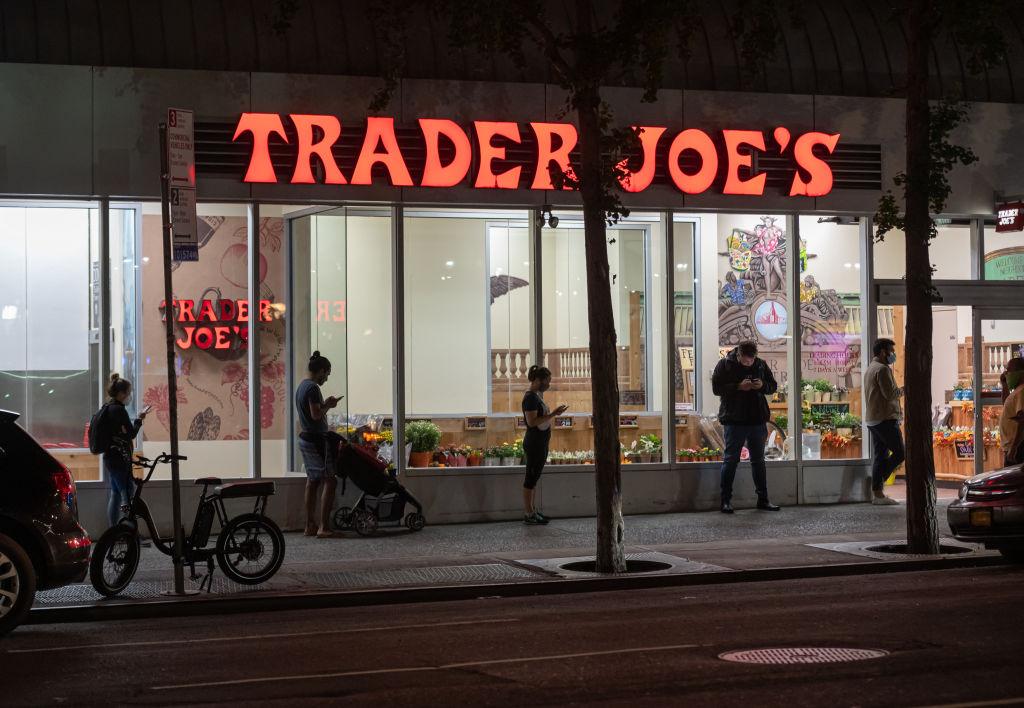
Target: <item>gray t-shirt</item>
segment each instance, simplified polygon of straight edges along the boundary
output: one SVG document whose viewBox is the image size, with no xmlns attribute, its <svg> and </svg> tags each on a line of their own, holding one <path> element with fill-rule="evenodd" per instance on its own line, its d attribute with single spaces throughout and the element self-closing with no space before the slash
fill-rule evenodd
<svg viewBox="0 0 1024 708">
<path fill-rule="evenodd" d="M 326 415 L 322 416 L 320 420 L 314 420 L 311 416 L 310 403 L 316 403 L 323 404 L 324 401 L 320 387 L 310 379 L 304 379 L 296 389 L 295 398 L 296 409 L 302 432 L 328 432 Z"/>
</svg>

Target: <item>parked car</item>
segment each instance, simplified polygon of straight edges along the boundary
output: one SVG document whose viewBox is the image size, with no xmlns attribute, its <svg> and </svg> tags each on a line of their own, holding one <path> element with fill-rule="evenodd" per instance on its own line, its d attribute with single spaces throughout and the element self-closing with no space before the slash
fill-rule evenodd
<svg viewBox="0 0 1024 708">
<path fill-rule="evenodd" d="M 53 588 L 83 580 L 88 570 L 90 545 L 89 536 L 78 522 L 78 506 L 76 486 L 69 470 L 49 453 L 16 423 L 18 413 L 0 410 L 0 636 L 9 632 L 22 622 L 33 604 L 36 590 Z"/>
<path fill-rule="evenodd" d="M 947 513 L 948 522 L 954 536 L 960 540 L 983 544 L 986 548 L 997 549 L 1007 558 L 1024 564 L 1024 466 L 1013 466 L 972 477 L 963 484 L 958 499 L 949 505 Z"/>
</svg>

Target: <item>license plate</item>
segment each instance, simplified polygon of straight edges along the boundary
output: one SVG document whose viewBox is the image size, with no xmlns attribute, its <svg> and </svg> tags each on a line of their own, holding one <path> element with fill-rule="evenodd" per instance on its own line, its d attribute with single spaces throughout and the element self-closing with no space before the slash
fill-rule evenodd
<svg viewBox="0 0 1024 708">
<path fill-rule="evenodd" d="M 989 509 L 970 510 L 970 526 L 988 527 L 992 527 L 992 511 Z"/>
</svg>

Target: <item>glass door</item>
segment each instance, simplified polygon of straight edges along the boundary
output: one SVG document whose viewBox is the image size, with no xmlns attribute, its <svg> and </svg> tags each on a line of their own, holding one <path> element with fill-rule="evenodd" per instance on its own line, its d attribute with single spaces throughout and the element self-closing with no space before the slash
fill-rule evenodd
<svg viewBox="0 0 1024 708">
<path fill-rule="evenodd" d="M 1004 373 L 1019 367 L 1024 368 L 1024 310 L 977 310 L 975 325 L 979 332 L 979 348 L 973 353 L 980 362 L 980 385 L 976 386 L 979 403 L 976 407 L 975 439 L 985 439 L 985 455 L 976 455 L 975 464 L 976 474 L 1002 468 L 1005 451 L 1012 442 L 1009 438 L 1015 426 L 1000 426 L 1000 419 L 1005 399 L 1010 392 L 1008 385 L 1003 385 Z"/>
<path fill-rule="evenodd" d="M 331 361 L 331 376 L 322 388 L 324 398 L 330 396 L 343 397 L 339 405 L 330 412 L 328 418 L 331 429 L 337 429 L 347 418 L 349 401 L 347 393 L 348 331 L 346 314 L 348 270 L 347 235 L 345 209 L 341 208 L 289 219 L 289 240 L 291 272 L 292 331 L 291 336 L 291 382 L 288 399 L 293 441 L 300 429 L 291 398 L 297 386 L 308 374 L 308 363 L 315 350 Z M 291 470 L 302 473 L 302 462 L 296 445 L 292 445 Z"/>
</svg>

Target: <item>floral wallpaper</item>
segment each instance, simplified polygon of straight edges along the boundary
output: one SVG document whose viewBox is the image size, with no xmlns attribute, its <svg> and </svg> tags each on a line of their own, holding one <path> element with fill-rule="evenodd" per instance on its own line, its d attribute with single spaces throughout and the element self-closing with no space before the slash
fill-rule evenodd
<svg viewBox="0 0 1024 708">
<path fill-rule="evenodd" d="M 241 322 L 237 318 L 221 323 L 234 333 L 227 348 L 176 347 L 178 419 L 181 438 L 189 440 L 240 440 L 249 438 L 248 408 L 249 400 L 247 329 L 252 323 Z M 283 219 L 263 218 L 259 226 L 260 250 L 260 299 L 270 301 L 268 321 L 260 322 L 261 427 L 265 439 L 284 438 L 289 397 L 285 389 L 285 322 L 284 318 L 285 256 L 282 249 Z M 248 261 L 246 219 L 242 217 L 199 216 L 199 261 L 173 264 L 174 299 L 195 300 L 197 312 L 202 300 L 210 300 L 216 312 L 221 313 L 220 300 L 246 301 Z M 163 288 L 159 215 L 143 216 L 143 252 L 145 267 L 142 280 L 142 365 L 141 404 L 151 405 L 158 424 L 145 427 L 147 440 L 167 440 L 169 419 L 164 322 L 162 318 Z M 182 323 L 176 323 L 176 337 L 185 338 Z M 258 308 L 249 308 L 254 320 Z"/>
</svg>

